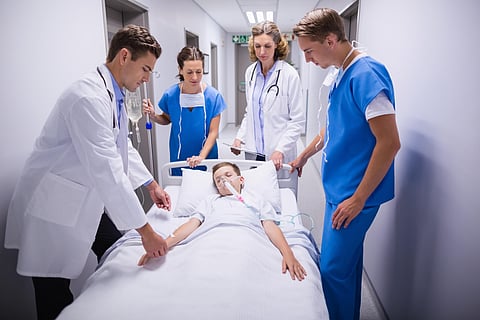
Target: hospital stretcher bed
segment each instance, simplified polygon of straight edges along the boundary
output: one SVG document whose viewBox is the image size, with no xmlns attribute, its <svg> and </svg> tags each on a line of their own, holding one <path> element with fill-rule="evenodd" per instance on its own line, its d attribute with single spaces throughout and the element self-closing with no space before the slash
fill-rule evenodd
<svg viewBox="0 0 480 320">
<path fill-rule="evenodd" d="M 279 225 L 297 258 L 308 272 L 304 281 L 291 280 L 289 273 L 281 273 L 281 254 L 265 235 L 246 226 L 223 224 L 206 231 L 198 229 L 188 238 L 170 250 L 166 256 L 149 261 L 146 266 L 138 267 L 137 262 L 144 251 L 137 231 L 129 231 L 107 252 L 96 271 L 88 278 L 79 296 L 60 315 L 58 319 L 160 319 L 184 320 L 191 319 L 219 320 L 312 319 L 328 319 L 317 265 L 318 251 L 308 228 L 303 227 L 295 197 L 297 185 L 296 177 L 278 178 L 272 163 L 263 163 L 242 160 L 234 162 L 239 165 L 245 178 L 245 190 L 262 193 L 272 203 L 280 206 Z M 152 206 L 147 215 L 149 221 L 156 230 L 165 237 L 188 218 L 178 216 L 180 210 L 189 210 L 206 192 L 214 192 L 210 169 L 218 160 L 208 160 L 201 163 L 208 167 L 208 172 L 193 170 L 184 171 L 183 178 L 169 175 L 170 169 L 179 163 L 166 164 L 162 169 L 162 183 L 172 199 L 171 213 Z"/>
</svg>

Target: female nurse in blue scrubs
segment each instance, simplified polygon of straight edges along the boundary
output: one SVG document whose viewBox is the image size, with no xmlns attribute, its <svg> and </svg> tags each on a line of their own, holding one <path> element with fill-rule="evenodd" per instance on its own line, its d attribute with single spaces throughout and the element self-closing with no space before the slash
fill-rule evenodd
<svg viewBox="0 0 480 320">
<path fill-rule="evenodd" d="M 204 55 L 197 47 L 187 46 L 180 51 L 177 58 L 180 82 L 173 85 L 165 91 L 158 104 L 162 113 L 156 114 L 151 102 L 143 101 L 144 112 L 149 114 L 154 122 L 164 125 L 171 124 L 169 147 L 170 147 L 170 161 L 187 161 L 190 167 L 196 167 L 205 159 L 218 159 L 218 148 L 216 142 L 218 136 L 221 112 L 226 109 L 226 104 L 221 94 L 214 88 L 202 82 L 204 62 Z M 181 175 L 181 169 L 174 169 L 172 174 Z"/>
</svg>

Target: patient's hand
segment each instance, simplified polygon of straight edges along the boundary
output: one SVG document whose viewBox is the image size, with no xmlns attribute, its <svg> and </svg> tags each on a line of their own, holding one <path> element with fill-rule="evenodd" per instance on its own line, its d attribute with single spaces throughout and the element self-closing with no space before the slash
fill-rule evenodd
<svg viewBox="0 0 480 320">
<path fill-rule="evenodd" d="M 142 255 L 137 264 L 138 266 L 142 266 L 146 264 L 150 259 L 146 253 Z"/>
<path fill-rule="evenodd" d="M 290 274 L 292 280 L 296 279 L 300 281 L 304 280 L 307 274 L 305 270 L 298 260 L 297 260 L 293 254 L 288 256 L 287 256 L 282 259 L 282 272 L 284 273 L 288 270 Z"/>
</svg>

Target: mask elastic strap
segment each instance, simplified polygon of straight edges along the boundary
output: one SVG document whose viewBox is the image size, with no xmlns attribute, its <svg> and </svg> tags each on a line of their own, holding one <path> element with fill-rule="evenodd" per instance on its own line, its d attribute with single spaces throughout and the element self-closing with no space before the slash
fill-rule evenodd
<svg viewBox="0 0 480 320">
<path fill-rule="evenodd" d="M 181 146 L 181 141 L 182 123 L 182 108 L 180 108 L 179 126 L 179 129 L 177 137 L 178 139 L 178 147 L 177 160 L 181 159 L 180 158 L 182 144 Z"/>
</svg>

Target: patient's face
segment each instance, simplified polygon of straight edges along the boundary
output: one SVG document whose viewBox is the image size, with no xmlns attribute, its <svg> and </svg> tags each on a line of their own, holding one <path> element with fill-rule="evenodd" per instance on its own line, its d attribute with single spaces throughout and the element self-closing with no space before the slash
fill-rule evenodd
<svg viewBox="0 0 480 320">
<path fill-rule="evenodd" d="M 229 181 L 235 190 L 239 193 L 241 192 L 241 187 L 243 184 L 244 178 L 238 175 L 231 166 L 225 166 L 218 169 L 214 174 L 213 178 L 215 182 L 216 187 L 219 193 L 224 196 L 227 195 L 232 195 L 232 192 L 227 188 L 223 182 L 225 180 Z"/>
</svg>

